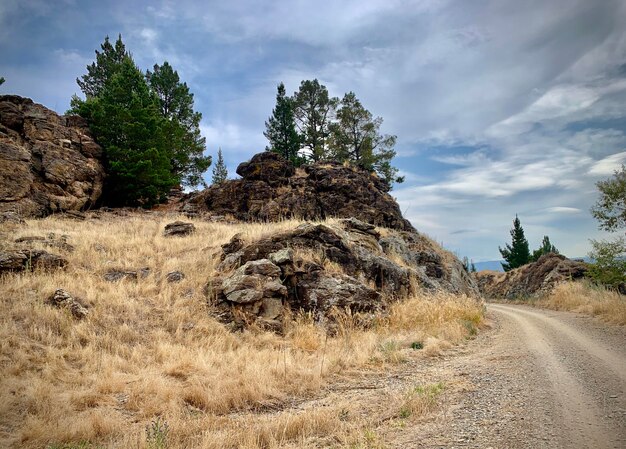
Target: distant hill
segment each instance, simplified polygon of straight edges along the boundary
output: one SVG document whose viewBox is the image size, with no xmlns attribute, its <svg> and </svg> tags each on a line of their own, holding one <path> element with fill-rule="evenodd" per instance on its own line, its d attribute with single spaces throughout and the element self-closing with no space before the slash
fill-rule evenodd
<svg viewBox="0 0 626 449">
<path fill-rule="evenodd" d="M 493 261 L 475 262 L 474 265 L 475 266 L 477 271 L 489 270 L 498 271 L 503 271 L 501 263 L 505 261 L 503 260 L 495 260 Z"/>
</svg>

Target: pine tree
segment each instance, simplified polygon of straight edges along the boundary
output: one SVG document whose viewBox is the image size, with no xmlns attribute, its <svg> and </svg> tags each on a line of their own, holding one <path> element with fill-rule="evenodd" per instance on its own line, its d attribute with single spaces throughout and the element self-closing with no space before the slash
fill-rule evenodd
<svg viewBox="0 0 626 449">
<path fill-rule="evenodd" d="M 202 117 L 201 113 L 194 111 L 194 98 L 186 83 L 181 83 L 178 74 L 166 60 L 161 66 L 155 64 L 152 71 L 146 71 L 146 78 L 153 93 L 158 97 L 161 112 L 166 121 L 164 125 L 173 173 L 184 185 L 193 186 L 203 183 L 202 174 L 210 167 L 212 157 L 203 155 L 206 148 L 205 138 L 201 136 L 199 125 Z"/>
<path fill-rule="evenodd" d="M 476 267 L 472 259 L 470 267 L 470 273 L 476 273 L 477 271 Z"/>
<path fill-rule="evenodd" d="M 328 148 L 328 139 L 330 135 L 330 125 L 334 115 L 338 99 L 334 97 L 330 97 L 327 88 L 316 80 L 303 80 L 298 91 L 294 93 L 293 100 L 294 113 L 296 124 L 302 139 L 302 146 L 307 149 L 308 156 L 312 162 L 317 162 L 329 159 Z"/>
<path fill-rule="evenodd" d="M 550 253 L 559 254 L 558 250 L 550 241 L 549 236 L 544 236 L 542 241 L 542 245 L 538 249 L 534 251 L 531 257 L 531 261 L 534 262 L 538 260 L 542 255 Z"/>
<path fill-rule="evenodd" d="M 131 56 L 126 50 L 120 33 L 114 46 L 110 43 L 109 36 L 105 36 L 105 40 L 101 47 L 102 52 L 96 51 L 96 61 L 87 66 L 87 73 L 76 80 L 79 86 L 88 99 L 99 96 L 104 88 L 107 81 L 116 73 L 123 62 Z"/>
<path fill-rule="evenodd" d="M 530 254 L 528 242 L 525 237 L 521 223 L 517 215 L 513 223 L 513 227 L 510 232 L 512 239 L 512 244 L 506 244 L 505 248 L 499 248 L 500 253 L 506 262 L 502 263 L 503 271 L 509 271 L 529 263 L 530 259 Z"/>
<path fill-rule="evenodd" d="M 5 82 L 5 78 L 4 77 L 0 77 L 0 85 L 1 85 Z"/>
<path fill-rule="evenodd" d="M 276 105 L 272 112 L 272 116 L 265 122 L 266 130 L 263 134 L 268 140 L 270 144 L 267 150 L 280 154 L 295 165 L 299 165 L 302 161 L 298 154 L 301 140 L 296 128 L 293 107 L 293 100 L 286 96 L 284 83 L 280 83 L 277 88 Z"/>
<path fill-rule="evenodd" d="M 212 185 L 218 185 L 222 183 L 226 180 L 228 176 L 228 172 L 224 161 L 221 149 L 219 147 L 218 152 L 217 162 L 212 171 Z"/>
<path fill-rule="evenodd" d="M 364 108 L 353 92 L 345 94 L 336 113 L 336 122 L 332 123 L 330 127 L 332 136 L 331 141 L 332 155 L 333 159 L 343 161 L 350 161 L 359 167 L 376 173 L 385 181 L 390 189 L 393 182 L 403 182 L 403 178 L 396 176 L 398 171 L 396 167 L 391 166 L 391 161 L 396 154 L 394 148 L 397 136 L 380 134 L 380 127 L 384 120 L 380 117 L 373 117 L 370 111 Z"/>
</svg>

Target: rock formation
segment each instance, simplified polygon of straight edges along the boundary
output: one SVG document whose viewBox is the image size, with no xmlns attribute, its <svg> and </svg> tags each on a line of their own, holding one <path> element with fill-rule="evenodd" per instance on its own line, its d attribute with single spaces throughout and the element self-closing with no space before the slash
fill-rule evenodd
<svg viewBox="0 0 626 449">
<path fill-rule="evenodd" d="M 384 310 L 390 301 L 406 298 L 419 287 L 432 290 L 444 290 L 478 297 L 477 287 L 458 259 L 418 233 L 385 229 L 379 230 L 373 225 L 351 218 L 327 225 L 306 223 L 293 229 L 251 242 L 245 242 L 239 234 L 222 247 L 222 261 L 217 268 L 218 277 L 210 281 L 208 291 L 210 300 L 223 320 L 241 325 L 254 323 L 273 328 L 280 328 L 282 318 L 290 311 L 304 310 L 311 313 L 320 321 L 325 320 L 333 309 L 349 309 L 353 312 L 369 314 Z"/>
<path fill-rule="evenodd" d="M 90 136 L 85 122 L 77 116 L 61 116 L 27 98 L 9 95 L 0 96 L 0 214 L 13 214 L 26 217 L 42 217 L 53 212 L 85 209 L 91 207 L 98 199 L 102 190 L 105 173 L 101 160 L 102 151 Z"/>
<path fill-rule="evenodd" d="M 243 221 L 276 221 L 293 217 L 308 220 L 323 219 L 333 217 L 347 218 L 352 217 L 378 226 L 407 231 L 414 231 L 412 225 L 403 218 L 398 205 L 388 193 L 386 183 L 369 172 L 336 163 L 315 164 L 296 169 L 278 154 L 265 152 L 256 155 L 248 162 L 241 163 L 236 171 L 243 179 L 227 181 L 219 185 L 214 185 L 185 201 L 182 211 L 190 213 L 208 211 L 217 215 L 230 215 Z"/>
<path fill-rule="evenodd" d="M 474 275 L 478 283 L 478 287 L 483 295 L 488 298 L 499 299 L 522 299 L 548 293 L 558 283 L 582 278 L 587 270 L 587 263 L 571 260 L 562 255 L 550 253 L 542 256 L 537 261 L 506 272 L 484 271 L 479 272 Z"/>
</svg>

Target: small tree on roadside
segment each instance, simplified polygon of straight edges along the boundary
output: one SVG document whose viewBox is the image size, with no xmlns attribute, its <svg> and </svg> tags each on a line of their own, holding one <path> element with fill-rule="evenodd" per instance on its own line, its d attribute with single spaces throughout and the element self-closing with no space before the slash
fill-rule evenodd
<svg viewBox="0 0 626 449">
<path fill-rule="evenodd" d="M 592 215 L 599 221 L 599 228 L 611 232 L 616 232 L 626 228 L 626 168 L 623 164 L 621 169 L 615 172 L 612 177 L 596 184 L 600 192 L 600 196 L 591 210 Z M 594 262 L 589 270 L 589 274 L 596 282 L 617 288 L 623 286 L 626 281 L 626 240 L 623 235 L 613 240 L 591 240 L 592 250 L 589 255 Z"/>
<path fill-rule="evenodd" d="M 510 232 L 512 239 L 511 244 L 508 244 L 503 248 L 498 247 L 501 254 L 505 261 L 502 265 L 504 271 L 509 271 L 529 263 L 530 259 L 530 254 L 528 241 L 526 240 L 521 223 L 517 215 L 513 222 L 513 227 Z"/>
<path fill-rule="evenodd" d="M 222 183 L 226 180 L 228 176 L 228 172 L 224 161 L 222 153 L 221 148 L 218 149 L 217 161 L 212 171 L 212 185 L 218 185 Z"/>
<path fill-rule="evenodd" d="M 531 261 L 534 262 L 538 260 L 542 255 L 550 253 L 559 254 L 558 250 L 550 241 L 549 236 L 544 236 L 542 242 L 541 247 L 536 250 L 534 250 L 531 257 Z"/>
</svg>

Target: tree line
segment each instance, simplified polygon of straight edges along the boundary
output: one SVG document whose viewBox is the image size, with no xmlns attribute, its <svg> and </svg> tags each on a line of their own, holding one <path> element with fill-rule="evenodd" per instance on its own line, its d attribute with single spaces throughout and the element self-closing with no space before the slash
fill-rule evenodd
<svg viewBox="0 0 626 449">
<path fill-rule="evenodd" d="M 326 161 L 347 162 L 376 174 L 391 188 L 392 184 L 403 182 L 404 178 L 397 175 L 398 169 L 390 164 L 396 153 L 394 149 L 397 137 L 393 135 L 381 134 L 380 128 L 384 120 L 380 117 L 375 117 L 363 105 L 353 92 L 346 93 L 343 98 L 331 97 L 326 87 L 316 79 L 302 81 L 298 90 L 291 96 L 287 96 L 284 84 L 280 83 L 277 88 L 276 105 L 265 124 L 266 128 L 264 134 L 270 143 L 266 149 L 280 154 L 297 166 L 309 162 L 322 162 Z"/>
</svg>

